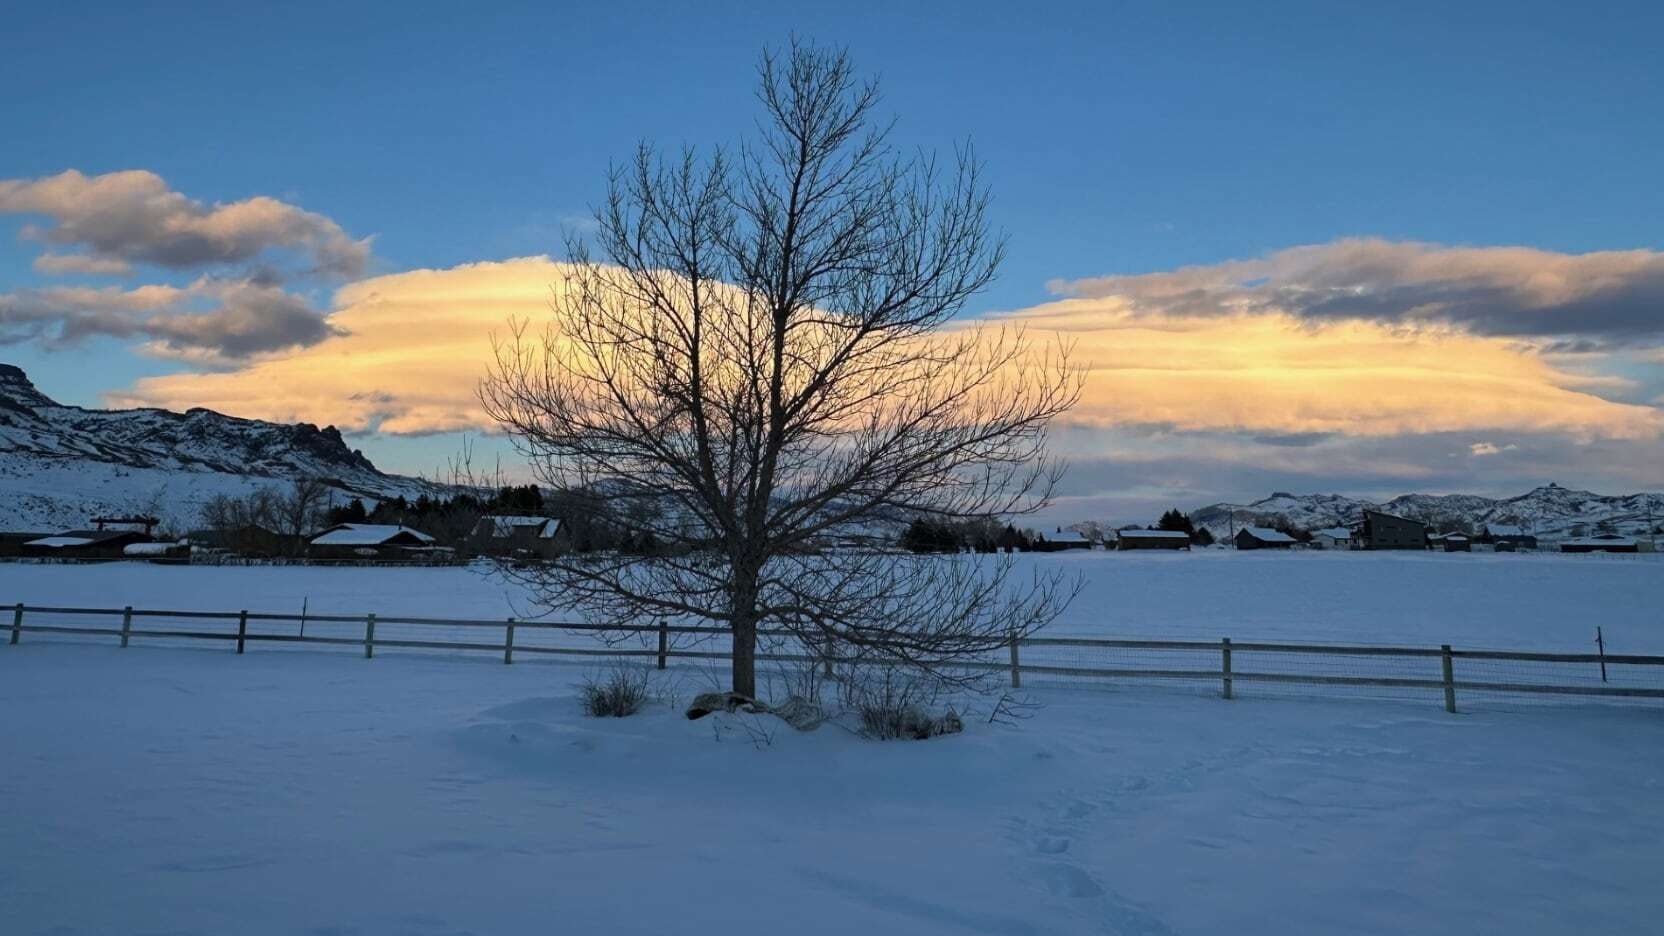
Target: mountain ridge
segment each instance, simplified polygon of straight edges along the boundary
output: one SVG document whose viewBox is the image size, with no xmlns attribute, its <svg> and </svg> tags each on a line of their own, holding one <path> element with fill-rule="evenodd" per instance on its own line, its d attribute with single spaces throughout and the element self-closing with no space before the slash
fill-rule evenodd
<svg viewBox="0 0 1664 936">
<path fill-rule="evenodd" d="M 103 410 L 60 404 L 39 390 L 20 367 L 0 362 L 0 488 L 13 495 L 0 499 L 0 530 L 50 530 L 82 526 L 93 513 L 149 513 L 162 516 L 177 528 L 191 526 L 205 501 L 218 494 L 238 495 L 304 478 L 319 478 L 343 498 L 414 497 L 444 491 L 442 484 L 382 472 L 360 451 L 350 448 L 336 427 L 246 419 L 196 407 L 181 413 L 160 409 Z"/>
<path fill-rule="evenodd" d="M 1206 527 L 1217 537 L 1228 536 L 1233 525 L 1285 526 L 1296 529 L 1311 530 L 1337 526 L 1353 527 L 1361 522 L 1364 509 L 1378 510 L 1427 523 L 1437 529 L 1478 533 L 1488 526 L 1502 525 L 1517 526 L 1542 538 L 1557 539 L 1601 530 L 1634 535 L 1652 534 L 1664 523 L 1664 494 L 1646 492 L 1626 495 L 1604 495 L 1568 488 L 1551 482 L 1514 497 L 1496 498 L 1461 493 L 1437 495 L 1408 493 L 1381 502 L 1335 494 L 1296 495 L 1281 491 L 1249 504 L 1215 503 L 1192 511 L 1190 517 L 1197 526 Z"/>
</svg>

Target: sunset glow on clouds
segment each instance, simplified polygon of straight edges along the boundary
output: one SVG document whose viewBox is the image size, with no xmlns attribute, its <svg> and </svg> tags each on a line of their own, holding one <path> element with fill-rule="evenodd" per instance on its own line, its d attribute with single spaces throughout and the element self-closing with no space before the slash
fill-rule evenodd
<svg viewBox="0 0 1664 936">
<path fill-rule="evenodd" d="M 1445 326 L 1406 326 L 1354 320 L 1311 324 L 1276 310 L 1217 315 L 1138 313 L 1123 297 L 1063 300 L 1004 316 L 1042 338 L 1055 331 L 1075 344 L 1075 361 L 1088 371 L 1083 400 L 1069 418 L 1073 424 L 1106 428 L 1154 424 L 1180 431 L 1230 431 L 1270 434 L 1332 433 L 1367 436 L 1463 431 L 1559 432 L 1579 438 L 1650 439 L 1664 427 L 1657 409 L 1610 401 L 1590 392 L 1591 378 L 1561 370 L 1510 340 L 1470 335 Z M 376 277 L 339 290 L 328 325 L 339 333 L 304 349 L 265 356 L 237 370 L 155 377 L 111 398 L 116 402 L 181 408 L 196 405 L 262 418 L 333 423 L 346 430 L 407 434 L 490 428 L 473 394 L 490 358 L 490 334 L 503 332 L 510 318 L 542 321 L 562 268 L 545 258 L 530 258 Z"/>
</svg>

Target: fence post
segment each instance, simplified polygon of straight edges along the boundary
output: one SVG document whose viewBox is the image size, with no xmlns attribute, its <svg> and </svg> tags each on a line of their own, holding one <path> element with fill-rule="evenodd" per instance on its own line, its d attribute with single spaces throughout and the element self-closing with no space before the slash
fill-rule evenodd
<svg viewBox="0 0 1664 936">
<path fill-rule="evenodd" d="M 239 613 L 238 632 L 236 653 L 240 655 L 244 653 L 245 646 L 248 612 L 245 608 Z"/>
<path fill-rule="evenodd" d="M 364 654 L 366 659 L 373 659 L 374 635 L 376 615 L 373 613 L 368 613 L 366 620 L 366 629 L 364 643 Z"/>
<path fill-rule="evenodd" d="M 1448 713 L 1455 713 L 1456 709 L 1453 670 L 1452 650 L 1450 645 L 1442 645 L 1441 650 L 1445 703 L 1445 708 Z"/>
<path fill-rule="evenodd" d="M 506 628 L 506 636 L 504 648 L 504 664 L 511 664 L 514 639 L 514 631 L 515 619 L 511 617 L 507 619 Z"/>
<path fill-rule="evenodd" d="M 1233 698 L 1232 658 L 1231 640 L 1227 637 L 1222 639 L 1222 664 L 1223 698 L 1229 700 Z"/>
<path fill-rule="evenodd" d="M 24 604 L 18 603 L 15 607 L 10 638 L 10 644 L 15 645 L 19 643 L 23 617 L 24 613 Z"/>
<path fill-rule="evenodd" d="M 132 614 L 132 606 L 126 606 L 123 612 L 123 616 L 120 643 L 121 648 L 128 648 L 131 628 Z"/>
<path fill-rule="evenodd" d="M 1011 684 L 1012 688 L 1021 688 L 1018 637 L 1015 631 L 1010 636 L 1010 652 Z"/>
<path fill-rule="evenodd" d="M 658 624 L 657 669 L 662 670 L 666 669 L 668 652 L 668 619 L 660 618 Z"/>
</svg>

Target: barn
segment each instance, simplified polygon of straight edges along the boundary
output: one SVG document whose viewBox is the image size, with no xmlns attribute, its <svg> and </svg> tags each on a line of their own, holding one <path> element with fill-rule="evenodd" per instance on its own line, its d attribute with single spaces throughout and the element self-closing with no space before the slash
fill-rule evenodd
<svg viewBox="0 0 1664 936">
<path fill-rule="evenodd" d="M 1234 541 L 1236 548 L 1240 550 L 1261 549 L 1289 549 L 1298 541 L 1287 534 L 1271 528 L 1249 526 L 1237 531 Z"/>
<path fill-rule="evenodd" d="M 1119 550 L 1156 549 L 1177 550 L 1187 550 L 1191 548 L 1191 534 L 1181 531 L 1126 529 L 1117 532 L 1115 547 Z"/>
<path fill-rule="evenodd" d="M 1428 544 L 1426 526 L 1420 522 L 1377 511 L 1365 511 L 1363 524 L 1359 538 L 1365 550 L 1425 550 Z"/>
</svg>

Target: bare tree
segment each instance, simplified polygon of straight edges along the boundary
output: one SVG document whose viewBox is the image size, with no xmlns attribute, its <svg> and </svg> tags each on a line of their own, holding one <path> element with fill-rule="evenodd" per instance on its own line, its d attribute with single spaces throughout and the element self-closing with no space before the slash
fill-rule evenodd
<svg viewBox="0 0 1664 936">
<path fill-rule="evenodd" d="M 827 544 L 917 516 L 958 522 L 1035 511 L 1047 501 L 1061 469 L 1045 456 L 1046 427 L 1078 397 L 1079 377 L 1061 349 L 1038 348 L 1009 327 L 956 327 L 950 319 L 994 277 L 1005 248 L 986 223 L 988 197 L 968 146 L 949 164 L 899 154 L 874 116 L 879 90 L 858 80 L 845 53 L 794 43 L 785 55 L 761 58 L 758 136 L 734 151 L 664 159 L 644 143 L 629 166 L 615 169 L 592 236 L 601 256 L 574 236 L 569 274 L 553 288 L 552 321 L 540 335 L 515 322 L 480 393 L 484 404 L 553 492 L 579 492 L 594 520 L 660 546 L 650 558 L 574 554 L 525 575 L 542 603 L 624 626 L 665 615 L 718 623 L 732 635 L 732 689 L 754 697 L 758 640 L 782 639 L 847 659 L 916 667 L 952 680 L 967 656 L 990 651 L 1052 619 L 1073 594 L 1068 581 L 1038 574 L 1020 583 L 1008 557 L 919 558 L 826 548 Z"/>
</svg>

